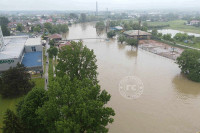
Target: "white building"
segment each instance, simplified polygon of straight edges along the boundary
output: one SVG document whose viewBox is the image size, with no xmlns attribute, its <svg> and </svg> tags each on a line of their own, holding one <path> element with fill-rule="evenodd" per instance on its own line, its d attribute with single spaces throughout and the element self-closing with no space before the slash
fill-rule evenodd
<svg viewBox="0 0 200 133">
<path fill-rule="evenodd" d="M 42 47 L 41 43 L 40 38 L 29 38 L 26 36 L 15 36 L 3 37 L 1 29 L 0 30 L 0 73 L 7 70 L 11 67 L 15 67 L 17 64 L 18 63 L 22 63 L 26 67 L 29 69 L 34 70 L 41 71 L 43 70 L 42 57 Z"/>
</svg>

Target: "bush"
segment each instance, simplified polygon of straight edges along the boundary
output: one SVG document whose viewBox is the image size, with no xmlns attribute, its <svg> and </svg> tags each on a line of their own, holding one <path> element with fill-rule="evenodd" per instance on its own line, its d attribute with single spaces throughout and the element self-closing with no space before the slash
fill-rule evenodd
<svg viewBox="0 0 200 133">
<path fill-rule="evenodd" d="M 31 79 L 31 78 L 30 74 L 26 72 L 26 68 L 22 65 L 18 64 L 16 67 L 12 68 L 11 68 L 3 73 L 1 78 L 0 79 L 0 94 L 4 97 L 15 97 L 20 96 L 27 93 L 34 87 L 34 83 L 30 81 Z"/>
<path fill-rule="evenodd" d="M 188 49 L 186 50 L 182 53 L 180 57 L 177 58 L 177 62 L 179 66 L 181 69 L 182 73 L 186 75 L 188 79 L 192 80 L 193 81 L 200 82 L 200 51 Z"/>
<path fill-rule="evenodd" d="M 107 33 L 107 37 L 110 38 L 114 38 L 112 37 L 116 36 L 116 33 L 113 31 L 111 31 Z"/>
</svg>

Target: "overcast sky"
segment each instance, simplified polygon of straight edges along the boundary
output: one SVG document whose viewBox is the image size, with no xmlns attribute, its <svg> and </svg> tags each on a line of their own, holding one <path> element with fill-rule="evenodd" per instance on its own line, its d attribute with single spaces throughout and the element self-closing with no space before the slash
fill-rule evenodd
<svg viewBox="0 0 200 133">
<path fill-rule="evenodd" d="M 0 0 L 0 10 L 95 10 L 96 6 L 96 0 Z M 149 9 L 188 9 L 192 10 L 192 9 L 196 10 L 200 9 L 200 0 L 98 0 L 99 10 L 105 10 L 107 7 L 109 10 L 124 9 L 128 9 L 132 10 L 137 9 L 144 9 L 142 10 Z"/>
</svg>

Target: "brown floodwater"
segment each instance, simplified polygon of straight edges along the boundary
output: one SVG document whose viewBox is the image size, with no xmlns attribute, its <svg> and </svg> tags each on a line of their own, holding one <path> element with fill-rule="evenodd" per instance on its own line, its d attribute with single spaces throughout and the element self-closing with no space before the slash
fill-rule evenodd
<svg viewBox="0 0 200 133">
<path fill-rule="evenodd" d="M 115 110 L 116 114 L 114 118 L 114 122 L 108 126 L 110 133 L 195 133 L 200 131 L 200 83 L 197 83 L 190 81 L 181 75 L 177 64 L 172 60 L 148 52 L 140 49 L 137 50 L 128 46 L 118 43 L 115 39 L 107 41 L 105 40 L 92 40 L 83 40 L 84 45 L 87 45 L 88 48 L 93 49 L 96 55 L 99 75 L 98 77 L 101 87 L 106 90 L 111 94 L 111 101 L 107 104 Z M 128 76 L 136 76 L 143 82 L 144 88 L 143 94 L 137 99 L 128 100 L 119 94 L 119 84 L 122 79 Z M 96 34 L 95 23 L 86 23 L 84 24 L 76 24 L 71 26 L 69 33 L 64 36 L 68 39 L 87 38 L 92 38 L 105 37 L 105 32 Z"/>
</svg>

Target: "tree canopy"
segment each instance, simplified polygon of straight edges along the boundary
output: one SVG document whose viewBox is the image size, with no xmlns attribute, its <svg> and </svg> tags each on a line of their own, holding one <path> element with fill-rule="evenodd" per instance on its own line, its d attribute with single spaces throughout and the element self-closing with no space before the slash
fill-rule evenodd
<svg viewBox="0 0 200 133">
<path fill-rule="evenodd" d="M 24 30 L 24 26 L 20 23 L 18 23 L 17 26 L 16 30 L 22 32 Z"/>
<path fill-rule="evenodd" d="M 4 72 L 3 73 L 0 79 L 0 94 L 4 97 L 16 97 L 25 94 L 31 90 L 34 86 L 34 83 L 30 81 L 31 78 L 29 73 L 26 72 L 26 68 L 22 65 L 19 64 L 15 67 L 11 68 Z"/>
<path fill-rule="evenodd" d="M 3 133 L 23 133 L 23 127 L 20 120 L 13 111 L 12 111 L 8 109 L 5 114 L 4 116 L 3 127 L 2 129 Z"/>
<path fill-rule="evenodd" d="M 48 100 L 47 92 L 42 88 L 34 88 L 33 90 L 28 93 L 22 101 L 18 104 L 17 109 L 17 114 L 22 122 L 25 128 L 24 130 L 29 133 L 42 133 L 47 132 L 46 129 L 42 123 L 41 125 L 41 120 L 36 112 L 38 109 L 38 108 L 43 106 L 44 102 Z"/>
<path fill-rule="evenodd" d="M 92 79 L 90 80 L 97 81 L 97 72 L 96 57 L 94 54 L 93 50 L 88 49 L 86 46 L 83 46 L 82 42 L 73 42 L 72 40 L 71 45 L 63 47 L 62 48 L 59 52 L 58 57 L 59 58 L 58 61 L 59 62 L 57 66 L 58 71 L 66 73 L 72 80 L 76 78 L 77 79 L 81 80 L 85 78 Z"/>
<path fill-rule="evenodd" d="M 4 17 L 0 17 L 0 25 L 2 30 L 3 36 L 10 36 L 10 32 L 7 26 L 9 22 L 8 18 Z"/>
<path fill-rule="evenodd" d="M 48 93 L 49 99 L 37 112 L 42 120 L 42 124 L 43 124 L 47 127 L 48 131 L 57 132 L 77 132 L 81 133 L 88 132 L 108 132 L 108 129 L 106 128 L 107 124 L 113 122 L 113 118 L 110 117 L 115 115 L 115 114 L 112 108 L 103 106 L 110 100 L 110 96 L 105 90 L 101 92 L 99 84 L 94 85 L 92 80 L 88 79 L 76 80 L 71 81 L 67 74 L 62 77 L 56 77 L 53 82 L 50 83 L 49 89 Z"/>
<path fill-rule="evenodd" d="M 47 51 L 49 55 L 50 58 L 53 58 L 53 56 L 57 56 L 58 52 L 58 49 L 55 47 L 50 47 Z"/>
<path fill-rule="evenodd" d="M 125 41 L 126 41 L 126 37 L 124 35 L 120 35 L 118 38 L 118 42 L 122 43 L 121 44 Z"/>
<path fill-rule="evenodd" d="M 138 44 L 138 40 L 133 38 L 127 38 L 126 41 L 127 44 L 131 46 L 137 46 Z"/>
<path fill-rule="evenodd" d="M 105 27 L 105 25 L 103 21 L 99 21 L 101 22 L 97 22 L 95 27 L 98 29 L 103 30 Z"/>
<path fill-rule="evenodd" d="M 86 22 L 87 21 L 87 17 L 85 13 L 81 13 L 80 20 L 80 22 Z"/>
<path fill-rule="evenodd" d="M 200 82 L 200 51 L 188 49 L 186 49 L 181 55 L 181 56 L 177 58 L 177 62 L 179 66 L 181 69 L 182 73 L 186 75 L 189 79 L 193 81 Z"/>
<path fill-rule="evenodd" d="M 116 37 L 116 35 L 115 31 L 111 31 L 107 33 L 107 37 L 109 38 L 113 38 L 115 35 Z"/>
</svg>

